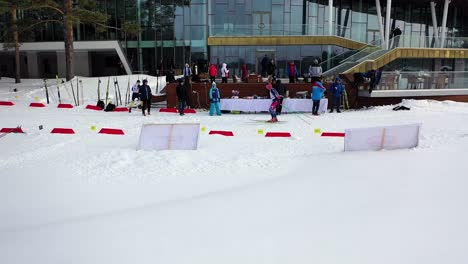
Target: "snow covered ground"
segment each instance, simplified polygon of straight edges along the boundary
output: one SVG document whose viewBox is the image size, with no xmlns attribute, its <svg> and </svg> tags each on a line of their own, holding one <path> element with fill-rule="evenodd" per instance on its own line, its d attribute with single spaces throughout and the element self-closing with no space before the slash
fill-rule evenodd
<svg viewBox="0 0 468 264">
<path fill-rule="evenodd" d="M 142 117 L 140 110 L 129 113 L 109 113 L 86 110 L 83 105 L 96 104 L 97 78 L 83 78 L 85 103 L 73 109 L 56 109 L 57 97 L 45 108 L 29 108 L 29 103 L 37 100 L 45 102 L 42 81 L 25 80 L 16 93 L 10 91 L 13 86 L 11 79 L 0 79 L 0 101 L 15 101 L 15 106 L 0 106 L 0 128 L 21 126 L 27 134 L 8 134 L 0 139 L 0 263 L 74 263 L 78 264 L 99 263 L 324 263 L 368 264 L 385 263 L 468 263 L 468 257 L 468 161 L 468 104 L 430 101 L 404 101 L 412 110 L 395 112 L 388 106 L 316 117 L 306 114 L 281 115 L 279 119 L 287 122 L 276 124 L 254 123 L 251 119 L 269 119 L 265 114 L 209 116 L 203 109 L 194 115 L 162 114 L 153 109 L 151 116 Z M 370 152 L 343 152 L 343 138 L 320 138 L 313 130 L 342 132 L 347 128 L 402 124 L 423 123 L 419 148 L 409 150 Z M 137 151 L 136 147 L 142 123 L 199 122 L 209 130 L 232 130 L 236 135 L 230 138 L 202 133 L 198 151 L 165 151 L 157 152 Z M 258 129 L 293 133 L 293 139 L 267 138 L 257 133 Z M 99 135 L 90 126 L 124 129 L 126 136 Z M 76 135 L 49 134 L 54 127 L 74 128 Z M 118 79 L 122 90 L 126 89 L 128 77 L 124 75 Z M 68 91 L 61 90 L 64 102 L 74 102 Z M 154 92 L 156 79 L 150 81 Z"/>
</svg>

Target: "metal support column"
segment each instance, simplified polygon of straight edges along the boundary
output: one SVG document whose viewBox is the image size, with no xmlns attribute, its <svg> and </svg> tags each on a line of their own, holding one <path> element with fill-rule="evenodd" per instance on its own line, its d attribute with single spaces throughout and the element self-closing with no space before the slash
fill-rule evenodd
<svg viewBox="0 0 468 264">
<path fill-rule="evenodd" d="M 439 29 L 438 29 L 436 13 L 435 7 L 436 5 L 434 1 L 431 1 L 430 4 L 432 18 L 434 34 L 435 42 L 435 47 L 438 47 L 439 39 Z"/>
<path fill-rule="evenodd" d="M 137 10 L 138 26 L 140 30 L 139 29 L 138 37 L 137 41 L 138 41 L 137 49 L 138 67 L 138 71 L 141 72 L 143 71 L 143 57 L 141 44 L 142 40 L 141 23 L 141 0 L 138 0 L 137 3 Z"/>
<path fill-rule="evenodd" d="M 442 27 L 441 38 L 441 42 L 440 47 L 443 48 L 445 47 L 446 33 L 446 27 L 447 23 L 448 11 L 449 3 L 452 1 L 450 0 L 445 0 L 443 14 Z"/>
<path fill-rule="evenodd" d="M 385 48 L 388 50 L 390 46 L 390 26 L 391 12 L 392 0 L 387 0 L 386 11 L 386 17 L 385 24 L 386 22 L 385 29 L 385 40 L 386 38 L 385 44 Z"/>
<path fill-rule="evenodd" d="M 377 16 L 378 17 L 379 29 L 381 37 L 381 43 L 382 47 L 385 47 L 386 40 L 385 36 L 384 29 L 382 21 L 382 16 L 380 0 L 376 0 Z"/>
<path fill-rule="evenodd" d="M 329 21 L 328 21 L 329 23 L 329 35 L 332 36 L 333 34 L 333 0 L 329 0 L 329 19 L 328 17 Z"/>
<path fill-rule="evenodd" d="M 329 35 L 332 36 L 333 34 L 333 0 L 329 0 L 329 8 L 328 27 Z M 332 50 L 331 45 L 328 45 L 327 54 L 327 67 L 329 70 L 331 66 Z"/>
</svg>

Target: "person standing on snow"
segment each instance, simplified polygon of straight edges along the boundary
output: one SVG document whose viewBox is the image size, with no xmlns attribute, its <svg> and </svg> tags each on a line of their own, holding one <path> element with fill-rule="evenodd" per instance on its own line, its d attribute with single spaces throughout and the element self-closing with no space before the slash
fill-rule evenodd
<svg viewBox="0 0 468 264">
<path fill-rule="evenodd" d="M 134 104 L 136 99 L 140 100 L 139 96 L 140 80 L 137 80 L 136 84 L 133 85 L 132 90 L 132 97 L 129 108 L 129 113 L 131 113 L 131 110 Z"/>
<path fill-rule="evenodd" d="M 273 88 L 270 78 L 269 81 L 267 85 L 266 84 L 266 89 L 269 90 L 270 96 L 270 97 L 272 100 L 269 110 L 270 113 L 272 118 L 266 122 L 273 122 L 271 123 L 278 122 L 276 111 L 277 107 L 280 103 L 281 96 L 280 95 L 275 88 Z"/>
<path fill-rule="evenodd" d="M 340 108 L 342 96 L 345 88 L 344 87 L 341 82 L 341 79 L 338 77 L 336 77 L 335 81 L 330 87 L 330 92 L 332 95 L 332 101 L 330 113 L 333 113 L 334 108 L 338 109 L 337 110 L 337 113 L 341 113 Z"/>
<path fill-rule="evenodd" d="M 179 104 L 179 113 L 182 117 L 184 114 L 184 110 L 186 106 L 188 97 L 187 90 L 181 79 L 179 79 L 178 82 L 178 84 L 176 88 L 176 93 L 178 98 Z"/>
<path fill-rule="evenodd" d="M 147 84 L 147 79 L 143 80 L 143 84 L 141 85 L 139 90 L 140 98 L 143 104 L 142 107 L 142 112 L 143 116 L 146 116 L 145 111 L 146 107 L 148 115 L 150 115 L 151 104 L 152 94 L 151 89 Z"/>
<path fill-rule="evenodd" d="M 313 104 L 312 111 L 312 115 L 316 115 L 317 116 L 319 115 L 318 112 L 320 104 L 320 101 L 322 98 L 326 89 L 325 88 L 321 82 L 319 77 L 319 79 L 314 82 L 312 89 L 312 96 Z"/>
<path fill-rule="evenodd" d="M 217 83 L 213 82 L 209 92 L 210 104 L 210 108 L 209 115 L 212 116 L 214 115 L 215 111 L 218 116 L 221 116 L 220 105 L 220 95 L 219 90 L 216 86 L 216 84 Z"/>
</svg>

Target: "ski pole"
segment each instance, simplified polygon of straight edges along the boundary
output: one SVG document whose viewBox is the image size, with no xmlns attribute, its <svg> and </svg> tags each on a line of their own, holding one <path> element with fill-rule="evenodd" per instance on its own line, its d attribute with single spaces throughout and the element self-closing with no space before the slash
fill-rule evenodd
<svg viewBox="0 0 468 264">
<path fill-rule="evenodd" d="M 59 87 L 60 87 L 58 75 L 56 75 L 57 87 L 57 92 L 58 96 L 59 104 L 61 104 L 61 98 L 60 91 Z"/>
<path fill-rule="evenodd" d="M 80 102 L 79 98 L 80 100 L 79 93 L 79 81 L 77 77 L 77 85 L 76 83 L 77 87 L 77 94 L 76 94 L 78 106 L 79 106 Z"/>
<path fill-rule="evenodd" d="M 125 105 L 127 105 L 129 100 L 128 99 L 129 94 L 130 82 L 130 78 L 128 78 L 128 84 L 125 96 Z"/>
<path fill-rule="evenodd" d="M 45 78 L 44 81 L 44 85 L 46 94 L 47 104 L 49 104 L 49 96 L 47 84 L 47 80 Z"/>
<path fill-rule="evenodd" d="M 74 82 L 70 81 L 71 89 L 72 89 L 72 93 L 75 105 L 76 106 L 78 106 L 75 95 L 74 90 L 73 83 Z"/>
<path fill-rule="evenodd" d="M 98 86 L 97 90 L 98 94 L 98 101 L 102 100 L 100 98 L 100 87 L 101 81 L 99 77 L 98 80 Z"/>
<path fill-rule="evenodd" d="M 300 115 L 303 115 L 303 113 L 296 111 L 291 111 L 291 109 L 290 109 L 283 104 L 279 104 L 283 107 L 289 112 L 287 113 L 290 113 L 294 115 L 300 119 L 304 122 L 309 125 L 311 125 L 311 123 L 301 117 Z"/>
<path fill-rule="evenodd" d="M 108 77 L 108 80 L 106 92 L 106 101 L 105 99 L 106 102 L 106 106 L 108 104 L 109 90 L 110 81 L 110 77 Z"/>
<path fill-rule="evenodd" d="M 119 101 L 117 92 L 117 88 L 116 86 L 117 84 L 116 77 L 114 77 L 114 84 L 115 100 L 115 104 L 118 105 L 119 105 Z"/>
<path fill-rule="evenodd" d="M 81 101 L 83 105 L 84 103 L 84 92 L 82 80 L 79 81 L 81 88 Z"/>
<path fill-rule="evenodd" d="M 120 105 L 123 105 L 122 100 L 122 98 L 120 88 L 117 77 L 116 80 L 117 87 L 118 91 L 117 89 L 119 97 L 120 103 Z"/>
</svg>

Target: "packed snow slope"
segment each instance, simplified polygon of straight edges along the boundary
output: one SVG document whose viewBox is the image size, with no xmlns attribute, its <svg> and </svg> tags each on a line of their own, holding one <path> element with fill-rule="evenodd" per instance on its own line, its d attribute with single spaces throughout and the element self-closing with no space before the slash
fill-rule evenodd
<svg viewBox="0 0 468 264">
<path fill-rule="evenodd" d="M 388 106 L 313 117 L 309 114 L 289 114 L 278 117 L 284 124 L 252 123 L 251 119 L 266 120 L 270 117 L 265 114 L 229 115 L 210 117 L 203 109 L 192 115 L 162 114 L 153 109 L 151 116 L 144 116 L 137 110 L 127 113 L 109 113 L 86 110 L 83 105 L 72 109 L 57 109 L 55 99 L 45 108 L 29 108 L 28 104 L 36 99 L 44 102 L 44 92 L 39 81 L 26 81 L 15 93 L 10 91 L 14 85 L 9 79 L 0 81 L 0 101 L 15 101 L 15 106 L 0 106 L 0 128 L 21 126 L 26 134 L 7 134 L 0 138 L 0 263 L 11 264 L 46 263 L 50 264 L 133 263 L 204 263 L 240 263 L 401 264 L 415 264 L 468 263 L 468 156 L 468 105 L 454 102 L 412 101 L 403 102 L 412 110 L 395 112 Z M 318 137 L 313 129 L 341 133 L 347 128 L 420 123 L 423 127 L 418 149 L 372 152 L 343 152 L 343 139 Z M 198 151 L 136 151 L 141 126 L 146 123 L 198 123 L 210 130 L 234 131 L 235 137 L 210 136 L 205 132 L 201 132 Z M 84 79 L 84 105 L 96 103 L 96 79 Z M 125 136 L 103 135 L 91 130 L 90 126 L 124 129 Z M 259 129 L 275 132 L 292 132 L 293 138 L 266 138 L 258 133 Z M 51 128 L 74 128 L 76 135 L 50 135 Z M 64 101 L 72 102 L 65 91 Z M 123 83 L 129 77 L 122 76 Z"/>
</svg>

